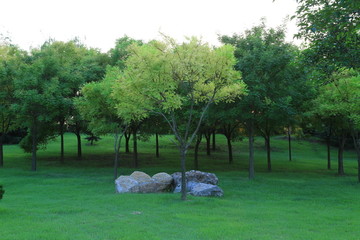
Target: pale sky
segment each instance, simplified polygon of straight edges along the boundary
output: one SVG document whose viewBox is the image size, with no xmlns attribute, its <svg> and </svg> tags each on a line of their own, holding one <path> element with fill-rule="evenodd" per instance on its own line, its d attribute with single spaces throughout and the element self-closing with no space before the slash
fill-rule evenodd
<svg viewBox="0 0 360 240">
<path fill-rule="evenodd" d="M 133 38 L 147 41 L 153 39 L 160 39 L 160 32 L 182 41 L 185 36 L 197 36 L 213 45 L 218 45 L 217 34 L 226 34 L 241 33 L 255 25 L 259 24 L 262 17 L 266 17 L 268 26 L 274 27 L 279 26 L 288 15 L 293 15 L 296 9 L 297 4 L 295 0 L 241 0 L 100 0 L 0 0 L 0 34 L 11 37 L 13 43 L 26 50 L 32 47 L 38 47 L 45 41 L 50 38 L 62 41 L 67 41 L 77 37 L 88 46 L 98 48 L 103 51 L 107 51 L 114 46 L 116 39 L 126 35 Z M 288 29 L 288 38 L 290 42 L 296 31 L 295 20 L 287 23 Z"/>
</svg>

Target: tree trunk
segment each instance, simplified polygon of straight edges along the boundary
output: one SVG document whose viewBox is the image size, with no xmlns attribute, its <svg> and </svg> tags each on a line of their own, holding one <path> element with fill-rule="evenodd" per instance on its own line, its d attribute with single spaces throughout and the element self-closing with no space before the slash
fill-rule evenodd
<svg viewBox="0 0 360 240">
<path fill-rule="evenodd" d="M 181 177 L 182 175 L 181 184 L 181 200 L 186 200 L 187 195 L 186 176 L 185 177 L 186 169 L 186 156 L 187 148 L 183 146 L 180 146 L 180 150 L 181 164 Z"/>
<path fill-rule="evenodd" d="M 227 135 L 225 135 L 227 139 L 228 152 L 228 156 L 229 164 L 232 164 L 233 162 L 233 154 L 232 149 L 231 136 Z"/>
<path fill-rule="evenodd" d="M 156 157 L 159 158 L 159 138 L 158 133 L 155 134 L 156 138 Z"/>
<path fill-rule="evenodd" d="M 130 139 L 131 135 L 128 131 L 127 133 L 124 134 L 125 138 L 125 151 L 126 153 L 130 153 L 129 144 Z"/>
<path fill-rule="evenodd" d="M 331 150 L 330 141 L 330 137 L 327 137 L 326 141 L 327 147 L 327 169 L 330 170 L 331 168 Z"/>
<path fill-rule="evenodd" d="M 137 143 L 137 129 L 134 129 L 133 134 L 133 156 L 135 168 L 138 168 L 138 158 Z"/>
<path fill-rule="evenodd" d="M 204 137 L 205 135 L 206 143 L 206 151 L 208 156 L 211 155 L 210 148 L 211 150 L 211 141 L 210 143 L 211 139 L 211 133 L 207 132 L 205 132 Z"/>
<path fill-rule="evenodd" d="M 269 172 L 273 171 L 272 170 L 271 161 L 271 151 L 270 140 L 270 136 L 266 136 L 265 138 L 265 142 L 267 154 L 267 167 Z"/>
<path fill-rule="evenodd" d="M 0 140 L 0 167 L 3 167 L 4 163 L 3 158 L 3 146 L 4 136 L 6 135 L 2 134 L 1 133 Z"/>
<path fill-rule="evenodd" d="M 119 136 L 119 133 L 115 133 L 114 138 L 114 150 L 115 154 L 114 165 L 114 180 L 116 180 L 118 176 L 118 172 L 119 158 L 119 153 L 121 141 L 122 136 Z"/>
<path fill-rule="evenodd" d="M 216 132 L 217 131 L 213 130 L 212 137 L 212 150 L 215 151 L 216 149 Z"/>
<path fill-rule="evenodd" d="M 249 180 L 254 179 L 255 175 L 254 168 L 254 124 L 252 119 L 248 127 L 249 141 Z"/>
<path fill-rule="evenodd" d="M 355 149 L 357 154 L 358 166 L 358 181 L 360 184 L 360 136 L 359 132 L 353 132 L 352 135 L 353 140 Z"/>
<path fill-rule="evenodd" d="M 289 161 L 292 161 L 292 155 L 291 140 L 291 126 L 288 126 L 288 145 L 289 157 Z"/>
<path fill-rule="evenodd" d="M 77 154 L 78 160 L 81 160 L 82 158 L 82 151 L 81 140 L 81 136 L 80 131 L 76 130 L 76 133 L 75 134 L 77 138 Z"/>
<path fill-rule="evenodd" d="M 61 151 L 60 156 L 60 160 L 63 164 L 64 160 L 64 127 L 65 121 L 66 120 L 62 119 L 61 118 L 59 127 L 60 137 L 60 145 Z"/>
<path fill-rule="evenodd" d="M 37 133 L 37 132 L 35 128 L 37 127 L 33 126 L 32 127 L 31 131 L 32 141 L 32 165 L 31 169 L 32 171 L 36 171 L 37 169 L 37 160 L 36 156 L 37 150 L 37 138 L 36 140 L 37 136 L 36 137 Z"/>
<path fill-rule="evenodd" d="M 344 174 L 343 158 L 344 146 L 346 141 L 346 137 L 345 134 L 342 134 L 341 138 L 339 140 L 338 158 L 338 174 L 340 175 L 344 175 L 345 173 Z"/>
<path fill-rule="evenodd" d="M 194 152 L 194 169 L 197 170 L 199 169 L 198 158 L 198 154 L 199 146 L 201 142 L 202 138 L 202 134 L 201 134 L 197 136 Z"/>
</svg>

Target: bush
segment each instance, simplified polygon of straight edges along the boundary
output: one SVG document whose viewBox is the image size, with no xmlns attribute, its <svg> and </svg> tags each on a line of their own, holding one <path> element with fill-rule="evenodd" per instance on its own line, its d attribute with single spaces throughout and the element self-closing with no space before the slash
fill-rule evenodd
<svg viewBox="0 0 360 240">
<path fill-rule="evenodd" d="M 3 195 L 5 192 L 3 189 L 3 187 L 4 186 L 0 185 L 0 199 L 2 199 Z"/>
</svg>

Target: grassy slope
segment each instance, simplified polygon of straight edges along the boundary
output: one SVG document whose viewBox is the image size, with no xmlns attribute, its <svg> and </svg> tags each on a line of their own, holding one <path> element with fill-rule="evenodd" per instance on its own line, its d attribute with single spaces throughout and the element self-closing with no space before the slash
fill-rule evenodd
<svg viewBox="0 0 360 240">
<path fill-rule="evenodd" d="M 200 156 L 200 170 L 215 172 L 225 193 L 224 198 L 197 198 L 189 196 L 189 200 L 181 203 L 179 194 L 114 194 L 114 187 L 112 177 L 112 139 L 108 136 L 94 146 L 83 146 L 84 161 L 76 161 L 75 139 L 70 133 L 66 137 L 66 164 L 59 164 L 59 142 L 52 142 L 47 149 L 39 152 L 39 172 L 30 172 L 30 156 L 24 153 L 16 146 L 5 146 L 5 168 L 0 169 L 0 181 L 4 186 L 6 193 L 0 203 L 0 240 L 23 240 L 102 239 L 243 239 L 247 240 L 268 239 L 360 239 L 360 184 L 356 183 L 356 165 L 354 153 L 347 152 L 345 158 L 345 171 L 347 175 L 343 177 L 336 176 L 336 170 L 326 170 L 326 154 L 324 146 L 317 143 L 294 141 L 294 162 L 287 162 L 286 140 L 273 139 L 273 173 L 266 173 L 265 156 L 262 139 L 256 140 L 256 181 L 247 181 L 247 142 L 235 143 L 235 164 L 227 165 L 225 140 L 218 136 L 218 150 L 209 157 L 204 154 Z M 140 169 L 150 174 L 162 171 L 172 173 L 178 169 L 177 151 L 166 137 L 161 137 L 160 159 L 154 158 L 153 142 L 139 142 Z M 120 170 L 123 175 L 133 172 L 131 155 L 124 155 Z M 192 151 L 189 151 L 188 168 L 192 168 Z M 336 169 L 336 160 L 332 166 Z"/>
</svg>

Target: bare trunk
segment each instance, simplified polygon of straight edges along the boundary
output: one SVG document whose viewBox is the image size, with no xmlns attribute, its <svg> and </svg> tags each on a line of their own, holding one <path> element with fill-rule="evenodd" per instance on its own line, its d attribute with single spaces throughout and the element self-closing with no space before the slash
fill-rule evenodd
<svg viewBox="0 0 360 240">
<path fill-rule="evenodd" d="M 345 134 L 342 134 L 341 138 L 339 140 L 338 158 L 338 173 L 339 175 L 343 175 L 345 174 L 344 172 L 343 159 L 344 145 L 345 147 L 346 138 Z"/>
<path fill-rule="evenodd" d="M 197 136 L 194 152 L 194 169 L 197 170 L 199 169 L 198 158 L 198 154 L 199 146 L 201 142 L 202 138 L 202 135 L 201 134 Z"/>
<path fill-rule="evenodd" d="M 204 134 L 206 141 L 206 152 L 208 156 L 211 155 L 210 148 L 211 150 L 211 142 L 210 144 L 211 138 L 211 133 L 208 132 Z"/>
<path fill-rule="evenodd" d="M 130 153 L 129 144 L 130 139 L 131 135 L 130 133 L 126 133 L 124 134 L 125 138 L 125 151 L 126 153 Z"/>
<path fill-rule="evenodd" d="M 187 194 L 187 186 L 185 172 L 186 174 L 186 156 L 187 148 L 183 146 L 180 146 L 181 165 L 181 177 L 182 175 L 181 184 L 181 200 L 186 200 Z"/>
<path fill-rule="evenodd" d="M 135 168 L 138 168 L 139 163 L 138 162 L 138 158 L 137 143 L 137 132 L 136 128 L 133 132 L 133 156 Z"/>
<path fill-rule="evenodd" d="M 227 135 L 226 136 L 227 140 L 228 152 L 228 156 L 229 164 L 232 164 L 233 162 L 233 155 L 232 148 L 231 137 Z"/>
<path fill-rule="evenodd" d="M 360 136 L 359 132 L 353 132 L 352 135 L 353 140 L 355 149 L 357 154 L 358 166 L 358 181 L 360 184 Z"/>
<path fill-rule="evenodd" d="M 114 165 L 114 180 L 117 179 L 118 173 L 119 158 L 120 156 L 119 152 L 120 148 L 121 140 L 122 136 L 119 136 L 119 133 L 115 133 L 114 138 L 114 150 L 115 154 Z"/>
<path fill-rule="evenodd" d="M 81 135 L 79 131 L 76 132 L 77 142 L 77 154 L 78 160 L 81 160 L 82 158 L 82 152 L 81 139 Z"/>
<path fill-rule="evenodd" d="M 291 139 L 291 126 L 288 126 L 288 143 L 289 157 L 289 161 L 292 161 L 292 154 Z"/>
<path fill-rule="evenodd" d="M 212 150 L 215 151 L 216 149 L 216 132 L 217 131 L 213 130 L 212 137 Z"/>
<path fill-rule="evenodd" d="M 330 170 L 331 168 L 331 149 L 330 142 L 330 138 L 328 138 L 326 139 L 327 149 L 327 169 Z"/>
<path fill-rule="evenodd" d="M 271 159 L 271 151 L 270 140 L 270 136 L 266 136 L 265 138 L 265 142 L 267 154 L 267 167 L 269 172 L 273 171 L 272 170 Z"/>
<path fill-rule="evenodd" d="M 158 133 L 155 134 L 156 138 L 156 157 L 159 158 L 159 138 Z"/>
<path fill-rule="evenodd" d="M 4 134 L 1 134 L 0 139 L 0 167 L 3 167 L 4 163 L 3 158 L 3 148 Z"/>
<path fill-rule="evenodd" d="M 255 175 L 254 168 L 254 131 L 253 120 L 251 120 L 250 125 L 249 127 L 248 125 L 249 143 L 249 180 L 254 179 Z"/>
<path fill-rule="evenodd" d="M 37 169 L 37 160 L 36 156 L 37 152 L 37 138 L 36 140 L 37 136 L 36 137 L 37 133 L 37 132 L 35 128 L 37 127 L 33 126 L 32 127 L 31 131 L 32 141 L 32 165 L 31 169 L 32 171 L 36 171 Z"/>
</svg>

